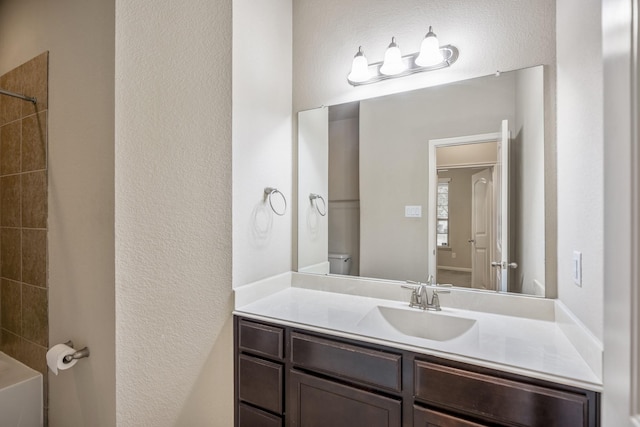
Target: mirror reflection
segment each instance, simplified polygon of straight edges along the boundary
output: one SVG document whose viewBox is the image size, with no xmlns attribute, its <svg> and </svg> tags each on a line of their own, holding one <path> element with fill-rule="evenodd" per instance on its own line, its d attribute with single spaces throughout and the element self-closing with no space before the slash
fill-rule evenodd
<svg viewBox="0 0 640 427">
<path fill-rule="evenodd" d="M 437 282 L 470 288 L 544 295 L 544 101 L 543 84 L 543 66 L 500 74 L 299 113 L 298 258 L 299 272 L 345 274 L 383 279 L 425 281 L 429 274 L 435 275 Z"/>
</svg>

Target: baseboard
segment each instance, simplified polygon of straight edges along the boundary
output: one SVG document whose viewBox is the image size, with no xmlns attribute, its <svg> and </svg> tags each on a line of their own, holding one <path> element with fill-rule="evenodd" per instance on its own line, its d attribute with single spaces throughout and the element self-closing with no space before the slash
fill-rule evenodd
<svg viewBox="0 0 640 427">
<path fill-rule="evenodd" d="M 436 269 L 451 271 L 462 272 L 466 272 L 471 273 L 473 269 L 469 268 L 461 267 L 441 266 L 440 265 L 436 267 L 438 268 Z"/>
</svg>

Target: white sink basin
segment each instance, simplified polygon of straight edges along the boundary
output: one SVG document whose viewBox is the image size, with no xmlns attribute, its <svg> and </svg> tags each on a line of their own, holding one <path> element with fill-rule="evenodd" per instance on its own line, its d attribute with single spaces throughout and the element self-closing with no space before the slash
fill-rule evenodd
<svg viewBox="0 0 640 427">
<path fill-rule="evenodd" d="M 441 312 L 435 312 L 425 311 L 409 308 L 398 308 L 383 306 L 376 306 L 366 315 L 359 321 L 358 325 L 363 328 L 373 328 L 378 329 L 388 327 L 404 335 L 419 338 L 438 341 L 447 341 L 459 337 L 467 332 L 476 324 L 476 320 L 455 316 Z"/>
</svg>

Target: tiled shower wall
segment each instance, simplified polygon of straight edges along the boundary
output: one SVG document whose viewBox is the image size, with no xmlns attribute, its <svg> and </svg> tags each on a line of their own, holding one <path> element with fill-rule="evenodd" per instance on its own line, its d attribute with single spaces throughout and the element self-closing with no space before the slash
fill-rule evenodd
<svg viewBox="0 0 640 427">
<path fill-rule="evenodd" d="M 47 404 L 47 369 L 45 357 L 48 346 L 48 287 L 47 264 L 47 145 L 48 71 L 48 53 L 44 53 L 0 77 L 0 88 L 38 98 L 36 104 L 0 94 L 0 332 L 0 351 L 43 373 L 45 389 L 45 408 Z"/>
</svg>

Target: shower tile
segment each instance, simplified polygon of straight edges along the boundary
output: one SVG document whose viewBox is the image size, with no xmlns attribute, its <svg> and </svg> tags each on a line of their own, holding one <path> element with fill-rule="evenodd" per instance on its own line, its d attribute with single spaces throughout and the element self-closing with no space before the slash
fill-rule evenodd
<svg viewBox="0 0 640 427">
<path fill-rule="evenodd" d="M 48 345 L 48 298 L 46 289 L 24 284 L 22 286 L 22 337 L 32 342 L 45 347 Z"/>
<path fill-rule="evenodd" d="M 42 111 L 48 109 L 48 95 L 47 90 L 48 84 L 47 80 L 48 70 L 48 52 L 45 52 L 19 67 L 20 72 L 23 83 L 23 91 L 25 95 L 37 98 L 37 103 L 22 102 L 22 117 L 25 117 L 37 111 Z"/>
<path fill-rule="evenodd" d="M 0 128 L 0 174 L 3 175 L 19 173 L 21 170 L 21 121 L 15 121 Z"/>
<path fill-rule="evenodd" d="M 46 275 L 47 255 L 46 251 L 47 247 L 47 230 L 22 229 L 22 282 L 42 287 L 47 287 Z"/>
<path fill-rule="evenodd" d="M 40 346 L 23 339 L 20 346 L 20 351 L 23 357 L 22 362 L 33 369 L 38 371 L 44 375 L 42 376 L 47 376 L 46 354 L 47 348 L 42 346 Z"/>
<path fill-rule="evenodd" d="M 3 95 L 0 104 L 0 125 L 1 125 L 20 119 L 21 115 L 21 103 L 25 101 L 12 97 Z M 22 89 L 19 78 L 18 69 L 14 69 L 0 77 L 0 88 L 13 92 L 20 93 Z"/>
<path fill-rule="evenodd" d="M 1 351 L 10 356 L 16 359 L 20 360 L 21 354 L 21 338 L 17 335 L 3 328 L 0 332 L 2 335 L 2 345 L 0 348 Z"/>
<path fill-rule="evenodd" d="M 46 171 L 39 171 L 30 173 L 22 174 L 22 226 L 32 228 L 47 228 L 47 178 Z"/>
<path fill-rule="evenodd" d="M 2 328 L 19 335 L 22 333 L 21 324 L 22 299 L 21 296 L 21 285 L 20 283 L 2 279 L 0 283 L 2 287 L 2 295 L 0 311 L 1 311 L 1 320 Z"/>
<path fill-rule="evenodd" d="M 47 127 L 47 112 L 41 112 L 41 113 L 29 116 L 22 120 L 22 147 L 21 151 L 22 165 L 22 171 L 27 172 L 37 170 L 46 169 L 47 153 L 46 149 L 47 145 L 46 131 Z"/>
<path fill-rule="evenodd" d="M 21 224 L 21 215 L 20 211 L 21 207 L 21 180 L 19 175 L 13 175 L 9 176 L 0 177 L 0 225 L 4 227 L 19 227 Z"/>
<path fill-rule="evenodd" d="M 12 228 L 2 228 L 0 231 L 0 271 L 2 278 L 20 281 L 22 276 L 21 271 L 21 230 Z"/>
</svg>

